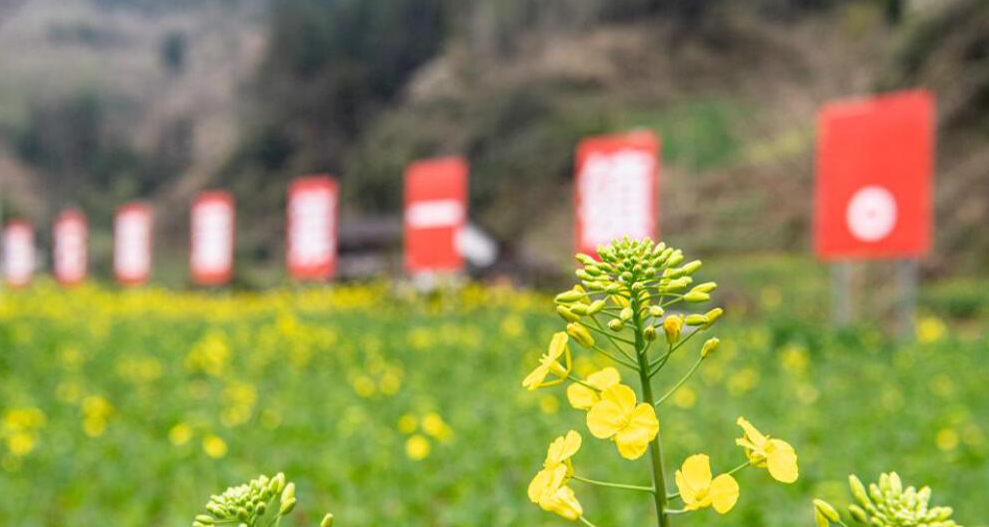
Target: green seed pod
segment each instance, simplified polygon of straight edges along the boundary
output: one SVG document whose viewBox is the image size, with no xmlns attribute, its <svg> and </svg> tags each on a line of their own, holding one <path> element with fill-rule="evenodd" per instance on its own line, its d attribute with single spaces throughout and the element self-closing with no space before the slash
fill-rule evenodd
<svg viewBox="0 0 989 527">
<path fill-rule="evenodd" d="M 701 268 L 702 264 L 701 260 L 695 260 L 685 264 L 682 268 L 682 272 L 686 275 L 690 275 L 694 273 Z"/>
<path fill-rule="evenodd" d="M 333 522 L 334 518 L 333 514 L 329 513 L 327 513 L 322 520 L 319 525 L 319 527 L 332 527 Z"/>
<path fill-rule="evenodd" d="M 685 317 L 684 323 L 688 326 L 705 326 L 709 324 L 709 320 L 705 315 L 697 314 L 690 314 Z"/>
<path fill-rule="evenodd" d="M 572 312 L 566 307 L 561 305 L 562 306 L 557 306 L 557 312 L 565 321 L 570 322 L 575 322 L 580 320 L 580 316 L 577 315 Z"/>
<path fill-rule="evenodd" d="M 645 340 L 651 342 L 657 340 L 657 332 L 655 326 L 650 325 L 643 329 L 643 336 Z"/>
<path fill-rule="evenodd" d="M 608 322 L 608 326 L 612 331 L 617 332 L 621 331 L 625 325 L 623 321 L 619 319 L 613 319 Z"/>
<path fill-rule="evenodd" d="M 815 508 L 821 512 L 826 518 L 832 522 L 838 522 L 840 518 L 836 510 L 833 506 L 826 502 L 820 499 L 814 499 L 813 501 Z"/>
<path fill-rule="evenodd" d="M 567 334 L 580 344 L 582 347 L 590 348 L 594 346 L 594 340 L 591 334 L 583 325 L 578 322 L 574 322 L 567 325 Z"/>
<path fill-rule="evenodd" d="M 868 523 L 868 517 L 863 509 L 861 509 L 858 505 L 853 504 L 848 506 L 848 511 L 850 515 L 856 522 L 864 524 Z"/>
<path fill-rule="evenodd" d="M 683 300 L 687 302 L 696 303 L 705 302 L 710 300 L 710 294 L 696 291 L 692 291 L 683 296 Z"/>
<path fill-rule="evenodd" d="M 707 340 L 702 347 L 701 352 L 701 357 L 705 358 L 709 355 L 714 352 L 720 343 L 719 339 L 715 337 Z"/>
</svg>

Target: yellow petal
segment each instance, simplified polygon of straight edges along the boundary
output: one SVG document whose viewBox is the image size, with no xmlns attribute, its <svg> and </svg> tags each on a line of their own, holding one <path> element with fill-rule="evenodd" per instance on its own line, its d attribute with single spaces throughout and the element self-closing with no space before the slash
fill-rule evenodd
<svg viewBox="0 0 989 527">
<path fill-rule="evenodd" d="M 648 449 L 648 441 L 643 442 L 621 438 L 621 433 L 615 436 L 615 442 L 621 456 L 626 459 L 633 460 L 640 458 Z"/>
<path fill-rule="evenodd" d="M 755 428 L 752 424 L 742 417 L 738 417 L 737 423 L 743 430 L 747 439 L 756 447 L 761 448 L 766 442 L 766 437 Z"/>
<path fill-rule="evenodd" d="M 598 392 L 580 384 L 574 383 L 568 386 L 566 393 L 568 401 L 574 409 L 585 410 L 591 408 L 594 404 L 600 400 Z"/>
<path fill-rule="evenodd" d="M 571 430 L 565 436 L 561 436 L 555 439 L 550 445 L 548 449 L 545 464 L 546 468 L 552 468 L 556 465 L 565 461 L 574 455 L 580 449 L 582 438 L 578 432 Z"/>
<path fill-rule="evenodd" d="M 522 382 L 522 386 L 530 390 L 535 390 L 541 386 L 549 372 L 549 366 L 542 364 L 536 367 Z"/>
<path fill-rule="evenodd" d="M 588 412 L 586 418 L 586 423 L 591 434 L 600 439 L 606 439 L 611 437 L 624 428 L 626 416 L 618 404 L 611 400 L 602 400 L 593 405 Z"/>
<path fill-rule="evenodd" d="M 556 332 L 554 335 L 549 346 L 548 353 L 549 358 L 554 361 L 564 354 L 567 344 L 569 338 L 566 332 Z"/>
<path fill-rule="evenodd" d="M 697 500 L 696 495 L 696 491 L 685 479 L 681 470 L 677 470 L 675 473 L 675 482 L 681 498 L 686 506 L 687 510 L 693 510 L 695 504 Z"/>
<path fill-rule="evenodd" d="M 635 393 L 628 385 L 617 384 L 602 391 L 600 395 L 602 400 L 606 400 L 614 402 L 626 416 L 631 415 L 635 408 L 637 401 Z"/>
<path fill-rule="evenodd" d="M 736 480 L 730 475 L 726 474 L 721 474 L 712 481 L 710 492 L 711 504 L 716 511 L 721 514 L 725 514 L 733 508 L 739 496 L 739 486 Z"/>
<path fill-rule="evenodd" d="M 539 471 L 531 481 L 528 487 L 528 496 L 531 501 L 538 504 L 542 496 L 548 489 L 553 479 L 553 475 L 552 471 L 544 469 Z"/>
<path fill-rule="evenodd" d="M 563 459 L 568 459 L 574 455 L 580 448 L 582 444 L 582 437 L 576 430 L 570 430 L 565 437 L 565 443 L 563 453 Z"/>
<path fill-rule="evenodd" d="M 793 447 L 784 441 L 777 439 L 772 439 L 770 442 L 770 447 L 767 460 L 767 467 L 770 474 L 774 479 L 784 483 L 794 483 L 798 478 L 799 474 L 797 460 L 797 456 Z"/>
<path fill-rule="evenodd" d="M 586 380 L 588 384 L 597 388 L 600 390 L 604 390 L 620 383 L 620 374 L 617 369 L 609 366 L 587 376 Z"/>
<path fill-rule="evenodd" d="M 685 460 L 681 468 L 681 471 L 686 484 L 697 493 L 707 490 L 711 484 L 712 478 L 709 456 L 702 454 L 697 454 L 689 457 Z"/>
<path fill-rule="evenodd" d="M 545 497 L 539 504 L 544 510 L 555 513 L 569 520 L 575 520 L 582 516 L 582 507 L 576 498 L 575 494 L 571 488 L 565 486 L 558 489 L 551 495 Z"/>
</svg>

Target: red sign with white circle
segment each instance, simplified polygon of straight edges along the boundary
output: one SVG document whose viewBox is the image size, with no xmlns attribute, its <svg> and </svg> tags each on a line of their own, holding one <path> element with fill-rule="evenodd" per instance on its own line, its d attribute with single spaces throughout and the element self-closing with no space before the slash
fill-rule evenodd
<svg viewBox="0 0 989 527">
<path fill-rule="evenodd" d="M 119 283 L 126 285 L 137 285 L 145 283 L 150 278 L 152 257 L 151 252 L 152 218 L 150 208 L 143 203 L 136 202 L 122 205 L 117 211 L 114 219 L 113 242 L 113 259 L 114 273 Z"/>
<path fill-rule="evenodd" d="M 30 284 L 35 268 L 36 263 L 34 231 L 29 223 L 19 220 L 14 220 L 7 223 L 3 232 L 3 264 L 5 281 L 12 287 L 24 287 Z"/>
<path fill-rule="evenodd" d="M 468 166 L 465 159 L 457 157 L 450 157 L 417 162 L 410 165 L 405 172 L 405 206 L 404 213 L 405 267 L 411 273 L 460 271 L 465 263 L 457 246 L 457 240 L 466 221 L 468 200 Z"/>
<path fill-rule="evenodd" d="M 883 95 L 866 99 L 836 102 L 826 105 L 819 113 L 816 192 L 815 197 L 815 242 L 818 255 L 826 259 L 855 258 L 901 258 L 922 256 L 930 247 L 932 234 L 932 196 L 935 131 L 935 107 L 933 95 L 923 89 Z"/>
<path fill-rule="evenodd" d="M 55 277 L 62 284 L 67 286 L 78 284 L 86 278 L 88 265 L 87 230 L 87 222 L 85 217 L 81 212 L 74 210 L 69 210 L 60 214 L 54 225 L 53 232 L 53 264 Z"/>
<path fill-rule="evenodd" d="M 287 206 L 287 223 L 286 262 L 290 274 L 293 278 L 301 280 L 315 280 L 329 278 L 334 273 L 337 253 L 338 187 L 336 180 L 328 176 L 313 176 L 296 179 L 289 188 Z"/>
<path fill-rule="evenodd" d="M 585 139 L 577 146 L 575 174 L 575 234 L 577 251 L 595 256 L 597 247 L 627 235 L 635 240 L 647 237 L 655 239 L 658 235 L 659 140 L 651 131 L 637 131 L 626 134 L 599 136 Z"/>
<path fill-rule="evenodd" d="M 233 275 L 235 213 L 233 195 L 223 191 L 202 192 L 194 201 L 191 213 L 190 268 L 193 281 L 200 285 L 219 285 L 227 283 Z"/>
</svg>

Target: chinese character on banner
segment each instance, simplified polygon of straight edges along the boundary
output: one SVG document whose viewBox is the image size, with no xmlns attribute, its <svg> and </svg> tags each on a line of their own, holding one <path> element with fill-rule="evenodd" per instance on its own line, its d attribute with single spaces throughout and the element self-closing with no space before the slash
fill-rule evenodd
<svg viewBox="0 0 989 527">
<path fill-rule="evenodd" d="M 113 240 L 113 263 L 115 276 L 119 283 L 126 285 L 136 285 L 145 283 L 150 278 L 151 268 L 151 240 L 152 222 L 150 209 L 146 204 L 136 202 L 123 205 L 117 210 L 114 221 Z"/>
<path fill-rule="evenodd" d="M 826 105 L 819 114 L 815 203 L 815 244 L 818 255 L 825 259 L 860 258 L 915 258 L 923 255 L 930 247 L 932 234 L 932 196 L 935 130 L 935 106 L 933 97 L 929 92 L 917 90 L 895 93 L 866 99 L 837 102 Z"/>
<path fill-rule="evenodd" d="M 74 210 L 69 210 L 60 214 L 56 220 L 53 230 L 53 258 L 54 274 L 59 283 L 67 286 L 77 284 L 83 281 L 87 274 L 88 261 L 87 238 L 87 222 L 85 217 L 81 212 Z"/>
<path fill-rule="evenodd" d="M 465 159 L 457 157 L 450 157 L 417 162 L 410 165 L 405 172 L 405 205 L 404 216 L 405 262 L 406 269 L 413 274 L 428 272 L 454 272 L 463 269 L 464 262 L 457 245 L 458 237 L 466 221 L 468 198 L 468 166 Z"/>
<path fill-rule="evenodd" d="M 25 287 L 30 283 L 35 269 L 35 257 L 34 232 L 30 224 L 20 220 L 9 221 L 3 231 L 3 241 L 4 273 L 6 282 L 13 287 Z"/>
<path fill-rule="evenodd" d="M 290 274 L 293 278 L 301 280 L 312 279 L 327 279 L 334 273 L 336 261 L 337 249 L 338 187 L 336 180 L 328 176 L 315 176 L 296 179 L 289 188 L 287 207 L 287 224 L 286 263 Z"/>
<path fill-rule="evenodd" d="M 191 235 L 190 268 L 193 281 L 200 285 L 218 285 L 227 283 L 233 275 L 234 241 L 234 199 L 231 194 L 221 191 L 202 192 L 194 201 L 191 214 Z"/>
<path fill-rule="evenodd" d="M 655 239 L 658 235 L 658 218 L 659 142 L 654 133 L 647 131 L 639 131 L 626 134 L 591 137 L 580 142 L 576 154 L 575 181 L 575 230 L 577 251 L 594 256 L 597 248 L 625 235 L 636 240 L 646 237 Z"/>
</svg>

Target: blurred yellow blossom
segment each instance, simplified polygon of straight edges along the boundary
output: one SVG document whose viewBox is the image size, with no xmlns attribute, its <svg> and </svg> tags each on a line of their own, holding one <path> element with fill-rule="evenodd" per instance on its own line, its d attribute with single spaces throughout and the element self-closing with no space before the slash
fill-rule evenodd
<svg viewBox="0 0 989 527">
<path fill-rule="evenodd" d="M 203 438 L 202 444 L 202 448 L 205 454 L 210 457 L 216 459 L 224 457 L 228 451 L 227 443 L 221 438 L 213 434 L 209 434 Z"/>
<path fill-rule="evenodd" d="M 176 446 L 181 446 L 189 442 L 192 437 L 193 431 L 189 425 L 183 422 L 180 422 L 173 426 L 169 431 L 168 436 L 171 443 Z"/>
<path fill-rule="evenodd" d="M 431 447 L 429 441 L 421 435 L 416 434 L 407 439 L 405 446 L 405 450 L 408 457 L 413 460 L 421 460 L 427 457 L 430 453 Z"/>
</svg>

